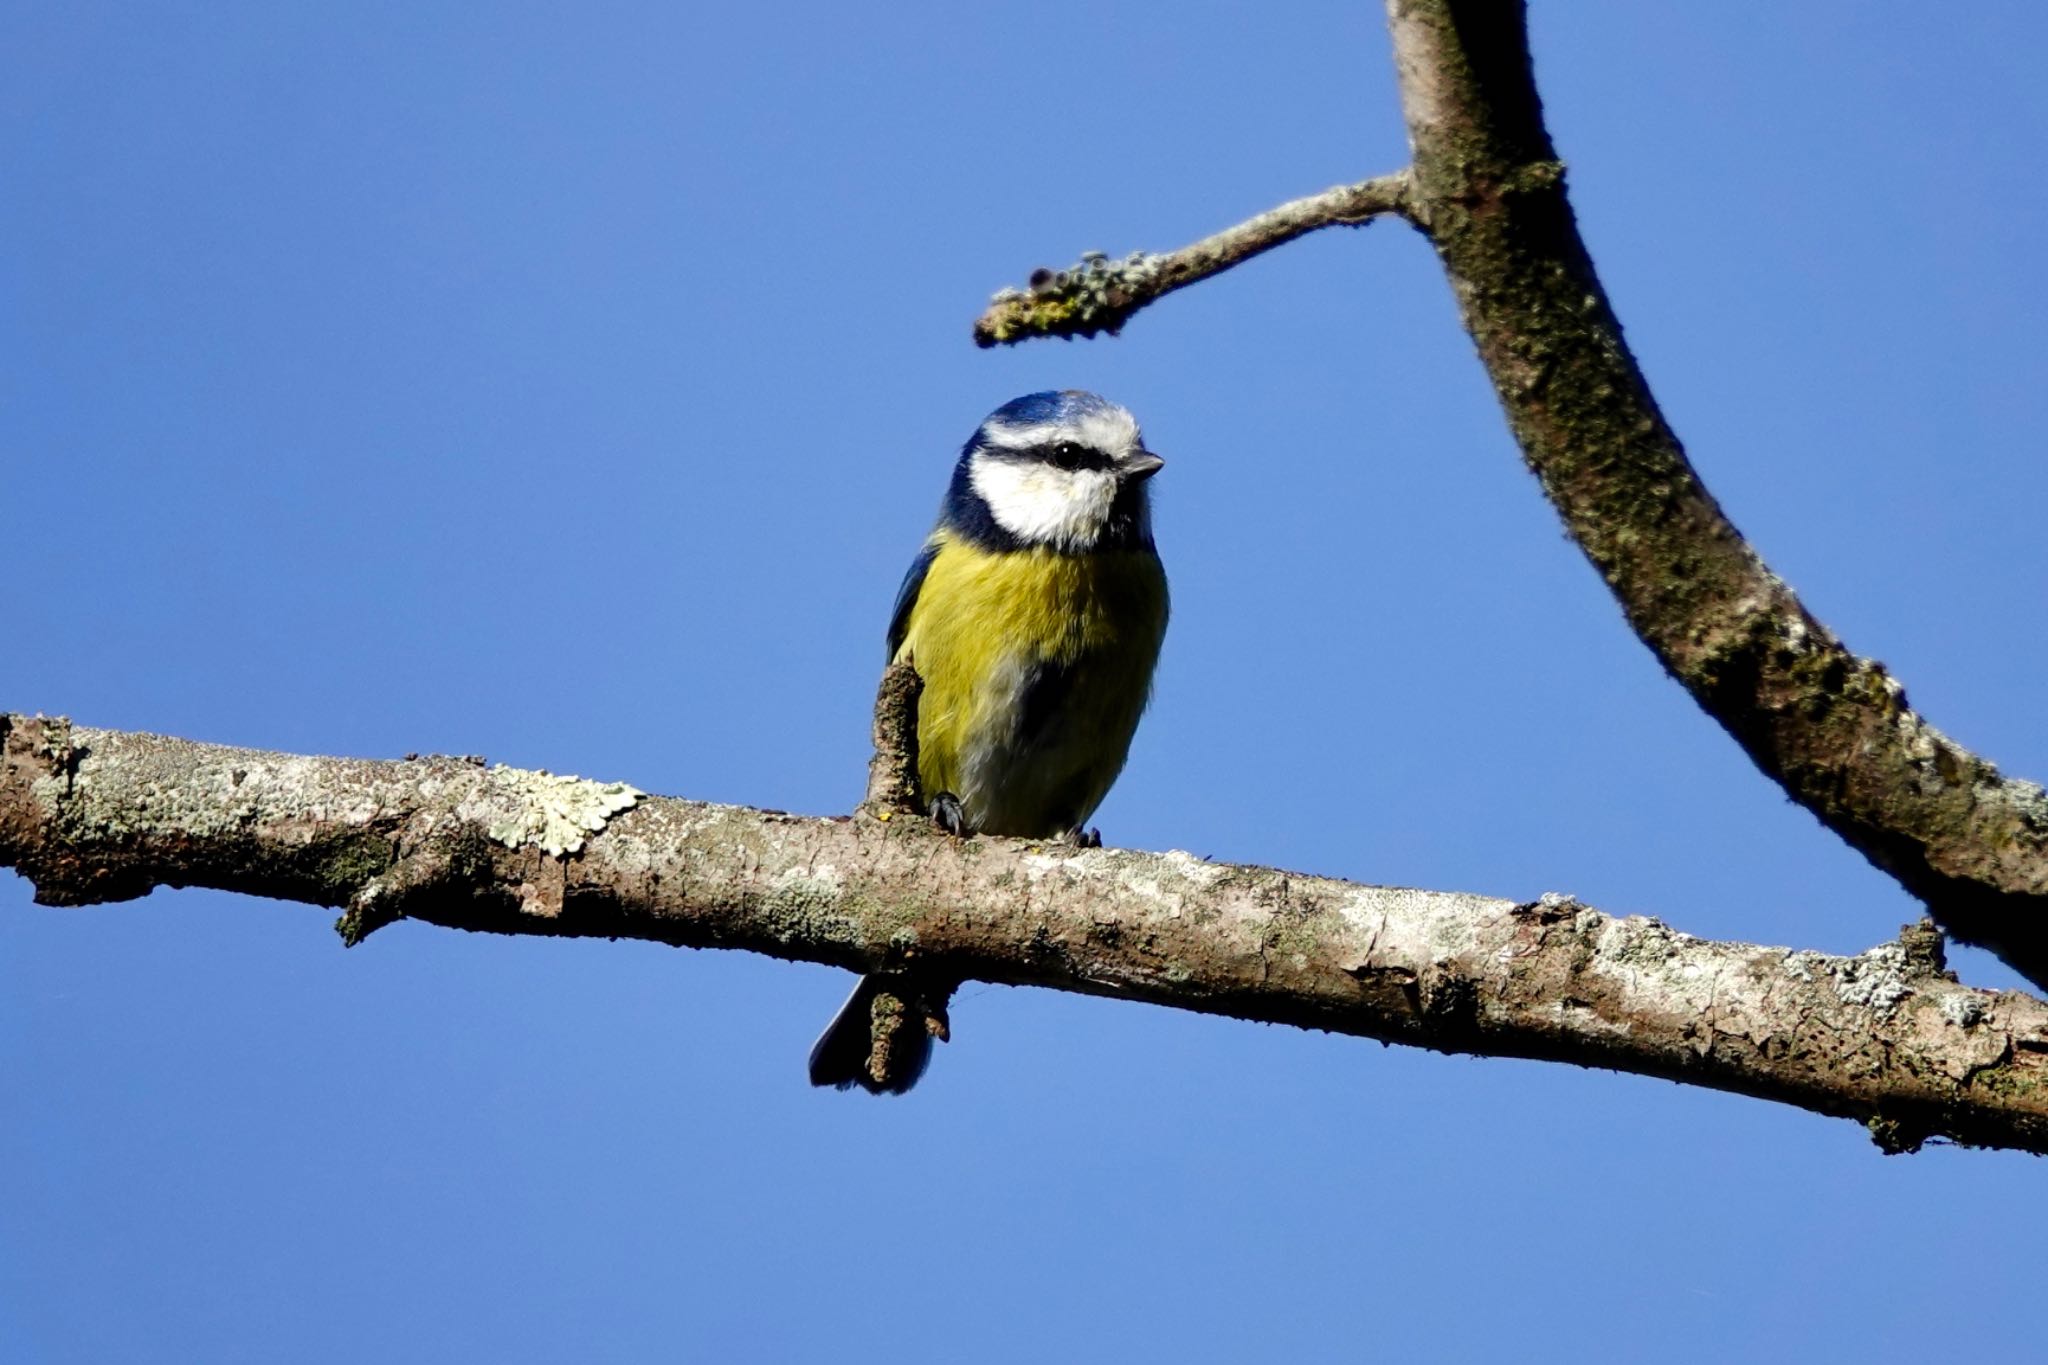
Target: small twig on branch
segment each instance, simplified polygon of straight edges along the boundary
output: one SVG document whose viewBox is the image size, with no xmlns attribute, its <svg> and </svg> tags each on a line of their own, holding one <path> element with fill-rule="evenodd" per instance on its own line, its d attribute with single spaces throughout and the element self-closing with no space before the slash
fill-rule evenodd
<svg viewBox="0 0 2048 1365">
<path fill-rule="evenodd" d="M 408 918 L 466 929 L 560 936 L 605 936 L 754 951 L 882 973 L 1046 986 L 1458 1052 L 1566 1061 L 1705 1085 L 1862 1121 L 1888 1151 L 1932 1139 L 2048 1153 L 2048 1005 L 2020 993 L 1969 990 L 1944 972 L 1936 936 L 1916 928 L 1855 958 L 1695 939 L 1643 918 L 1615 918 L 1556 895 L 1529 902 L 1355 884 L 1191 857 L 939 834 L 925 820 L 819 819 L 640 795 L 629 788 L 435 758 L 388 762 L 289 756 L 0 715 L 0 862 L 31 878 L 43 903 L 79 904 L 139 897 L 158 885 L 200 886 L 340 907 L 388 886 Z M 891 1048 L 916 1021 L 892 1015 L 882 1021 Z M 943 1028 L 943 998 L 924 1013 Z"/>
<path fill-rule="evenodd" d="M 911 663 L 901 659 L 888 665 L 879 684 L 873 719 L 873 742 L 876 750 L 870 761 L 868 782 L 863 807 L 886 820 L 893 813 L 924 814 L 919 787 L 916 712 L 924 684 Z"/>
<path fill-rule="evenodd" d="M 948 1003 L 959 982 L 944 976 L 906 970 L 877 977 L 871 982 L 869 1051 L 865 1069 L 875 1091 L 898 1093 L 916 1080 L 930 1048 L 927 1039 L 950 1040 Z M 909 659 L 897 659 L 886 668 L 878 687 L 872 725 L 874 748 L 862 812 L 884 823 L 900 815 L 925 815 L 918 770 L 917 714 L 924 683 Z"/>
<path fill-rule="evenodd" d="M 981 347 L 1015 343 L 1034 336 L 1089 337 L 1101 333 L 1116 334 L 1135 312 L 1164 296 L 1317 229 L 1332 226 L 1362 226 L 1381 216 L 1408 213 L 1408 177 L 1398 172 L 1291 201 L 1178 250 L 1162 254 L 1135 253 L 1117 262 L 1095 252 L 1065 270 L 1039 269 L 1023 291 L 1008 287 L 998 293 L 974 326 L 974 338 Z"/>
</svg>

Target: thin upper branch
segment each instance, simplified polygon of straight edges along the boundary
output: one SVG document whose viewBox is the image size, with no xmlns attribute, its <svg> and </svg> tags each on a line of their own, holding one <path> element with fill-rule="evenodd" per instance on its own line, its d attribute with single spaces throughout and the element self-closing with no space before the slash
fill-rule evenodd
<svg viewBox="0 0 2048 1365">
<path fill-rule="evenodd" d="M 1178 250 L 1161 254 L 1137 252 L 1117 262 L 1095 252 L 1065 270 L 1039 269 L 1024 290 L 1000 290 L 973 328 L 979 346 L 1015 343 L 1033 336 L 1080 337 L 1117 333 L 1130 316 L 1157 299 L 1317 229 L 1332 226 L 1362 226 L 1381 216 L 1407 214 L 1409 182 L 1405 172 L 1340 186 L 1288 202 Z"/>
<path fill-rule="evenodd" d="M 75 904 L 139 897 L 158 885 L 211 887 L 349 909 L 355 937 L 400 916 L 477 931 L 642 938 L 929 977 L 1041 985 L 1467 1053 L 1561 1060 L 1686 1081 L 1861 1120 L 1891 1150 L 1932 1138 L 2048 1152 L 2048 1006 L 2026 995 L 1968 990 L 1942 971 L 1938 935 L 1917 930 L 1854 958 L 1695 939 L 1648 919 L 1612 917 L 1558 896 L 1527 902 L 1371 886 L 1165 854 L 942 836 L 917 816 L 820 819 L 645 796 L 632 789 L 437 757 L 388 762 L 289 756 L 0 715 L 0 862 L 29 876 L 42 903 Z"/>
</svg>

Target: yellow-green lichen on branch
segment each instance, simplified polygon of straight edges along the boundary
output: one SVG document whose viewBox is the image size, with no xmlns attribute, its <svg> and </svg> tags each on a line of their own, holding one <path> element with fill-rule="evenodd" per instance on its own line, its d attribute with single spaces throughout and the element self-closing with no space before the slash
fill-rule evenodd
<svg viewBox="0 0 2048 1365">
<path fill-rule="evenodd" d="M 1065 270 L 1040 269 L 1032 274 L 1027 291 L 1008 287 L 999 291 L 975 326 L 975 339 L 980 346 L 1012 343 L 1036 336 L 1088 337 L 1106 332 L 1114 335 L 1134 311 L 1152 298 L 1161 257 L 1137 251 L 1114 263 L 1103 252 L 1085 252 L 1080 263 Z"/>
</svg>

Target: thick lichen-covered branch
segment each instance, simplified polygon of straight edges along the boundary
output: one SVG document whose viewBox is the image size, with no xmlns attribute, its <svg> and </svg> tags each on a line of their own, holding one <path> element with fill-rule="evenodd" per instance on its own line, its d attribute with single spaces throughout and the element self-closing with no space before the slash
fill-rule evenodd
<svg viewBox="0 0 2048 1365">
<path fill-rule="evenodd" d="M 1290 201 L 1176 251 L 1164 253 L 1134 253 L 1117 261 L 1093 251 L 1065 270 L 1039 269 L 1022 289 L 1004 288 L 974 325 L 974 340 L 983 347 L 1016 342 L 1035 336 L 1080 337 L 1117 333 L 1133 314 L 1157 299 L 1321 227 L 1362 226 L 1379 217 L 1407 212 L 1407 177 L 1399 172 Z"/>
<path fill-rule="evenodd" d="M 0 716 L 0 862 L 30 878 L 42 903 L 64 905 L 135 898 L 158 886 L 204 886 L 346 909 L 363 931 L 401 916 L 464 929 L 555 935 L 594 935 L 737 949 L 927 979 L 1028 983 L 1459 1052 L 1560 1060 L 1707 1085 L 1861 1121 L 1888 1150 L 1935 1139 L 2048 1152 L 2048 1006 L 2026 995 L 1966 989 L 1943 972 L 1937 935 L 1919 929 L 1853 958 L 1695 939 L 1646 918 L 1616 918 L 1556 895 L 1524 902 L 1364 885 L 1191 857 L 940 834 L 915 814 L 822 819 L 640 795 L 627 787 L 520 773 L 444 756 L 380 762 L 283 755 Z"/>
</svg>

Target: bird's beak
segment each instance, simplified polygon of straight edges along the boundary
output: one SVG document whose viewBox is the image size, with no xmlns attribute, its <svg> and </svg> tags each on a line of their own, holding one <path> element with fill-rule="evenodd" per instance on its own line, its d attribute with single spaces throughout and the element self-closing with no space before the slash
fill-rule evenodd
<svg viewBox="0 0 2048 1365">
<path fill-rule="evenodd" d="M 1150 451 L 1140 450 L 1123 464 L 1123 475 L 1128 479 L 1141 481 L 1147 479 L 1164 467 L 1165 460 Z"/>
</svg>

